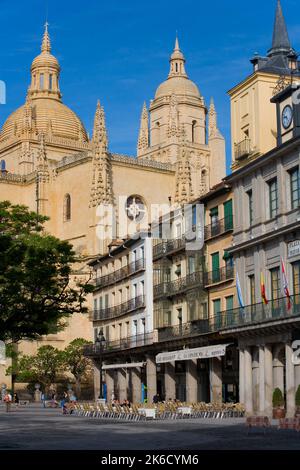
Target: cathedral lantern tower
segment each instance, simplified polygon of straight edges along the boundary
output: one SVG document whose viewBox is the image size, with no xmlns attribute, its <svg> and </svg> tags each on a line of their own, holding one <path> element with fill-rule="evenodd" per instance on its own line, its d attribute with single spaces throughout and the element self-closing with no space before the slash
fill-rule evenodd
<svg viewBox="0 0 300 470">
<path fill-rule="evenodd" d="M 186 59 L 180 48 L 178 38 L 176 37 L 174 50 L 170 58 L 170 67 L 168 77 L 156 90 L 155 97 L 150 104 L 149 115 L 145 104 L 143 108 L 138 144 L 138 158 L 158 161 L 176 166 L 176 179 L 180 178 L 181 170 L 184 166 L 181 161 L 181 156 L 185 154 L 185 167 L 189 167 L 192 188 L 188 192 L 196 197 L 201 195 L 221 180 L 226 175 L 225 148 L 225 140 L 217 128 L 216 113 L 213 108 L 214 115 L 210 114 L 210 119 L 215 127 L 210 132 L 207 139 L 207 116 L 208 112 L 203 98 L 197 85 L 189 79 L 185 67 Z"/>
<path fill-rule="evenodd" d="M 55 99 L 61 101 L 61 95 L 59 85 L 60 66 L 57 59 L 51 54 L 51 44 L 48 29 L 48 23 L 46 23 L 41 49 L 41 54 L 34 59 L 31 68 L 31 84 L 28 91 L 28 97 L 32 99 L 35 98 L 41 98 L 45 97 Z"/>
<path fill-rule="evenodd" d="M 49 159 L 59 161 L 65 156 L 80 152 L 86 151 L 90 146 L 86 131 L 79 117 L 69 108 L 63 104 L 59 85 L 60 67 L 58 60 L 51 52 L 51 43 L 47 23 L 46 23 L 41 46 L 41 52 L 33 61 L 31 67 L 31 78 L 24 106 L 20 107 L 7 118 L 0 132 L 0 157 L 6 161 L 7 171 L 18 174 L 27 174 L 36 171 L 41 134 L 44 134 L 44 143 Z"/>
</svg>

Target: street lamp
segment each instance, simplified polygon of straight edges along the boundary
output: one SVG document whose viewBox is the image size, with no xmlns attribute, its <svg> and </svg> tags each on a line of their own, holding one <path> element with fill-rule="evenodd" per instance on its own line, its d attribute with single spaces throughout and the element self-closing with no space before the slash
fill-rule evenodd
<svg viewBox="0 0 300 470">
<path fill-rule="evenodd" d="M 106 341 L 103 334 L 103 330 L 100 330 L 96 340 L 96 343 L 99 348 L 100 354 L 100 393 L 99 398 L 102 399 L 103 397 L 103 382 L 102 371 L 102 367 L 103 357 L 102 359 L 103 349 Z"/>
</svg>

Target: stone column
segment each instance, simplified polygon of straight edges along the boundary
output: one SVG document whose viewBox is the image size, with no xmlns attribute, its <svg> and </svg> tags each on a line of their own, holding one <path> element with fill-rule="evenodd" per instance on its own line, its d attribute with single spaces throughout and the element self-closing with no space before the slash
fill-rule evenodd
<svg viewBox="0 0 300 470">
<path fill-rule="evenodd" d="M 239 402 L 242 404 L 246 403 L 245 402 L 245 375 L 244 356 L 244 350 L 240 348 L 239 351 Z"/>
<path fill-rule="evenodd" d="M 131 369 L 131 380 L 132 392 L 131 394 L 132 398 L 132 402 L 135 404 L 141 403 L 141 373 L 140 368 L 135 367 Z"/>
<path fill-rule="evenodd" d="M 273 388 L 279 388 L 282 392 L 283 394 L 284 390 L 284 364 L 277 358 L 275 358 L 273 362 Z"/>
<path fill-rule="evenodd" d="M 149 357 L 147 359 L 146 371 L 147 385 L 147 399 L 148 403 L 152 403 L 153 399 L 153 398 L 157 393 L 157 374 L 155 358 Z"/>
<path fill-rule="evenodd" d="M 111 403 L 114 392 L 114 370 L 106 370 L 105 374 L 105 378 L 107 393 L 107 402 L 110 403 Z"/>
<path fill-rule="evenodd" d="M 218 403 L 222 403 L 222 358 L 216 357 L 210 359 L 210 378 L 211 402 Z"/>
<path fill-rule="evenodd" d="M 294 417 L 295 413 L 295 374 L 294 365 L 292 361 L 293 350 L 290 344 L 286 344 L 285 348 L 286 356 L 286 403 L 287 417 Z"/>
<path fill-rule="evenodd" d="M 176 397 L 176 391 L 175 370 L 175 363 L 166 363 L 165 366 L 165 392 L 166 396 L 165 399 L 167 400 L 171 398 L 171 399 L 175 399 Z"/>
<path fill-rule="evenodd" d="M 253 398 L 252 396 L 253 402 L 253 408 L 254 412 L 256 412 L 260 410 L 260 375 L 259 352 L 259 348 L 255 347 L 252 351 L 252 378 Z"/>
<path fill-rule="evenodd" d="M 264 346 L 259 346 L 259 412 L 262 414 L 266 413 L 265 412 L 265 351 Z"/>
<path fill-rule="evenodd" d="M 117 378 L 117 385 L 118 395 L 117 397 L 119 401 L 123 401 L 123 400 L 127 399 L 127 375 L 126 370 L 122 369 L 118 369 Z"/>
<path fill-rule="evenodd" d="M 187 402 L 192 403 L 196 403 L 198 398 L 198 381 L 197 364 L 197 360 L 188 360 L 190 361 L 186 361 L 186 398 Z"/>
<path fill-rule="evenodd" d="M 244 351 L 245 381 L 245 403 L 246 413 L 251 414 L 253 413 L 253 390 L 252 369 L 252 359 L 251 348 L 247 347 Z"/>
<path fill-rule="evenodd" d="M 272 407 L 273 385 L 273 361 L 272 346 L 270 345 L 266 345 L 264 349 L 265 375 L 265 414 L 271 417 L 272 415 L 272 411 L 273 405 Z"/>
</svg>

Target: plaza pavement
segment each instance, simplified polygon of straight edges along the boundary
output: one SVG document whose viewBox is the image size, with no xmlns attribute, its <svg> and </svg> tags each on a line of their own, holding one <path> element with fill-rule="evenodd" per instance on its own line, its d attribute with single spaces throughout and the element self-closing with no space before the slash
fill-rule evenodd
<svg viewBox="0 0 300 470">
<path fill-rule="evenodd" d="M 45 409 L 35 405 L 30 405 L 18 409 L 14 409 L 9 413 L 5 413 L 4 407 L 0 405 L 0 450 L 167 450 L 225 450 L 300 450 L 300 433 L 288 430 L 280 431 L 275 427 L 267 431 L 265 436 L 262 430 L 252 430 L 248 436 L 244 419 L 209 420 L 205 419 L 179 420 L 136 422 L 119 422 L 72 416 L 62 414 L 60 409 Z"/>
</svg>

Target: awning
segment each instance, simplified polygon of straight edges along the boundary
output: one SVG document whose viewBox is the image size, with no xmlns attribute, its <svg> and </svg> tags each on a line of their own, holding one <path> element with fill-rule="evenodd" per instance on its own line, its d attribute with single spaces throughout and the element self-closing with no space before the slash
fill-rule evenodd
<svg viewBox="0 0 300 470">
<path fill-rule="evenodd" d="M 185 349 L 177 351 L 161 353 L 156 356 L 156 363 L 160 364 L 163 363 L 196 359 L 203 359 L 215 357 L 220 357 L 226 355 L 226 348 L 230 344 L 222 344 L 220 345 L 216 345 L 198 348 L 192 349 Z"/>
<path fill-rule="evenodd" d="M 102 366 L 102 370 L 117 369 L 122 369 L 138 367 L 142 367 L 146 364 L 144 362 L 141 362 L 137 363 L 133 363 L 119 364 L 115 363 L 115 364 L 104 365 Z"/>
</svg>

